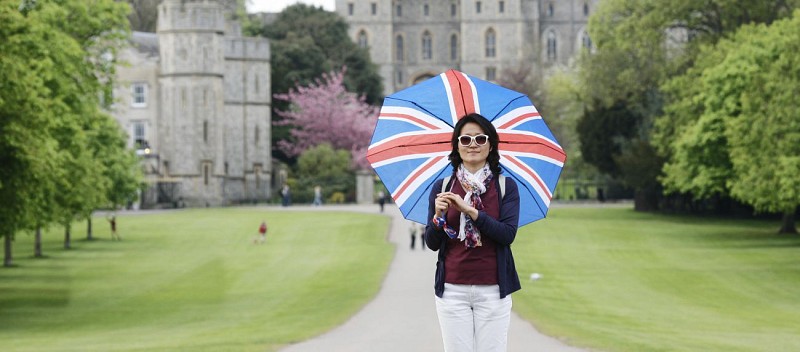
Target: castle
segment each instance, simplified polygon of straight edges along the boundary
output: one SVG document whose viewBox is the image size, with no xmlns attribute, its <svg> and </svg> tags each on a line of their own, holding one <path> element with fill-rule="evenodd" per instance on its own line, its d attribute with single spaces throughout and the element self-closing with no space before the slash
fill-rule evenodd
<svg viewBox="0 0 800 352">
<path fill-rule="evenodd" d="M 275 174 L 271 156 L 271 107 L 270 48 L 267 39 L 243 37 L 237 24 L 225 21 L 225 10 L 217 0 L 163 0 L 158 9 L 157 33 L 133 32 L 132 45 L 119 56 L 130 65 L 118 67 L 118 81 L 112 113 L 129 136 L 129 146 L 142 156 L 147 188 L 141 198 L 144 208 L 162 204 L 204 206 L 268 200 L 276 179 L 286 177 Z M 349 34 L 358 45 L 369 49 L 372 61 L 378 65 L 387 95 L 453 68 L 490 81 L 498 79 L 504 71 L 528 67 L 542 75 L 549 68 L 567 65 L 580 49 L 593 47 L 585 29 L 596 0 L 336 0 L 336 12 L 349 23 Z"/>
<path fill-rule="evenodd" d="M 164 0 L 158 7 L 157 33 L 133 32 L 131 40 L 133 45 L 120 54 L 120 59 L 129 63 L 118 68 L 118 80 L 112 114 L 129 136 L 129 146 L 142 156 L 147 188 L 141 197 L 141 206 L 150 207 L 162 204 L 193 206 L 206 206 L 266 200 L 270 197 L 272 176 L 271 137 L 270 47 L 267 39 L 242 37 L 241 30 L 236 23 L 226 21 L 223 7 L 215 0 Z"/>
<path fill-rule="evenodd" d="M 395 92 L 452 68 L 491 81 L 498 79 L 505 69 L 516 70 L 526 65 L 542 75 L 548 68 L 566 65 L 583 47 L 591 49 L 592 45 L 586 30 L 587 21 L 598 0 L 336 0 L 336 12 L 350 24 L 349 35 L 362 47 L 369 48 L 372 61 L 379 66 L 379 71 L 384 80 L 385 94 Z"/>
</svg>

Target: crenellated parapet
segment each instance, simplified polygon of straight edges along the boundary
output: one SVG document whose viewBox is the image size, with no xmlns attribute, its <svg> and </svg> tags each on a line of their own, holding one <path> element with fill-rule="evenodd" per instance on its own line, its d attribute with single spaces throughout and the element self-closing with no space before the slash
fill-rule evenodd
<svg viewBox="0 0 800 352">
<path fill-rule="evenodd" d="M 226 37 L 224 46 L 225 50 L 224 54 L 226 60 L 243 60 L 266 61 L 270 61 L 270 49 L 269 42 L 263 38 L 243 37 Z"/>
<path fill-rule="evenodd" d="M 217 0 L 164 0 L 158 9 L 159 13 L 157 27 L 159 32 L 182 31 L 208 31 L 223 34 L 226 26 L 224 14 Z"/>
</svg>

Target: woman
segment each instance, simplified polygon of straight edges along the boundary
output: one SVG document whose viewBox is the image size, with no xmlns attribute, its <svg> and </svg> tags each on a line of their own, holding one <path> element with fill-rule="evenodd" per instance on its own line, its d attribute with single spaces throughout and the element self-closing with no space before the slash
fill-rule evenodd
<svg viewBox="0 0 800 352">
<path fill-rule="evenodd" d="M 521 289 L 510 248 L 516 234 L 519 215 L 519 195 L 516 183 L 510 178 L 500 176 L 498 134 L 492 124 L 479 114 L 468 114 L 456 124 L 451 140 L 452 150 L 449 159 L 453 167 L 453 176 L 435 182 L 429 197 L 429 221 L 425 233 L 425 242 L 430 249 L 439 251 L 435 281 L 436 307 L 446 351 L 505 351 L 512 303 L 510 294 Z M 504 187 L 499 184 L 502 179 Z"/>
</svg>

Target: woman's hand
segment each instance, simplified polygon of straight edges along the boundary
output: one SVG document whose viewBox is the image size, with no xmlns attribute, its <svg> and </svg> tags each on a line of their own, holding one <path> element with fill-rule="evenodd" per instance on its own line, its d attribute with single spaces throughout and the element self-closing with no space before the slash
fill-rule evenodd
<svg viewBox="0 0 800 352">
<path fill-rule="evenodd" d="M 474 220 L 477 220 L 479 214 L 477 209 L 468 204 L 463 198 L 456 194 L 451 192 L 445 192 L 438 194 L 436 199 L 438 204 L 439 200 L 441 199 L 449 205 L 454 206 L 456 210 L 465 214 Z"/>
<path fill-rule="evenodd" d="M 440 195 L 437 195 L 436 199 L 435 200 L 435 216 L 438 217 L 444 217 L 445 212 L 446 213 L 449 206 L 449 201 Z"/>
</svg>

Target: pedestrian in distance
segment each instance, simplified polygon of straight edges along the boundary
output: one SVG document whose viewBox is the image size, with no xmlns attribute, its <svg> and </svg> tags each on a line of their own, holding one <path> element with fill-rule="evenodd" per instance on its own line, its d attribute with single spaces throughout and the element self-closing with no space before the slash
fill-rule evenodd
<svg viewBox="0 0 800 352">
<path fill-rule="evenodd" d="M 266 221 L 262 220 L 262 222 L 259 227 L 258 230 L 258 236 L 253 239 L 253 243 L 256 244 L 261 244 L 265 243 L 267 233 L 268 229 Z"/>
<path fill-rule="evenodd" d="M 379 191 L 378 194 L 378 201 L 381 214 L 384 210 L 385 203 L 386 201 L 386 197 L 383 191 Z"/>
<path fill-rule="evenodd" d="M 110 225 L 111 231 L 111 237 L 112 241 L 115 240 L 121 241 L 121 236 L 118 234 L 117 229 L 117 225 L 116 218 L 115 214 L 110 214 L 106 218 Z"/>
<path fill-rule="evenodd" d="M 287 207 L 292 204 L 291 203 L 291 192 L 290 188 L 288 184 L 284 184 L 281 190 L 282 202 L 282 206 Z"/>
<path fill-rule="evenodd" d="M 317 185 L 314 188 L 314 196 L 313 205 L 318 206 L 322 205 L 322 190 L 321 186 Z"/>
<path fill-rule="evenodd" d="M 519 217 L 519 192 L 513 178 L 501 176 L 498 147 L 499 139 L 495 127 L 484 117 L 475 113 L 467 115 L 456 123 L 451 140 L 452 149 L 449 158 L 453 171 L 451 175 L 434 183 L 429 198 L 428 222 L 424 236 L 427 247 L 439 253 L 435 278 L 435 300 L 445 351 L 506 351 L 512 301 L 511 294 L 521 288 L 511 252 L 511 245 L 516 236 Z"/>
<path fill-rule="evenodd" d="M 415 249 L 415 245 L 417 236 L 417 227 L 416 223 L 412 222 L 411 223 L 409 227 L 410 239 L 410 249 L 413 250 Z M 423 247 L 425 246 L 421 244 L 422 248 Z"/>
</svg>

